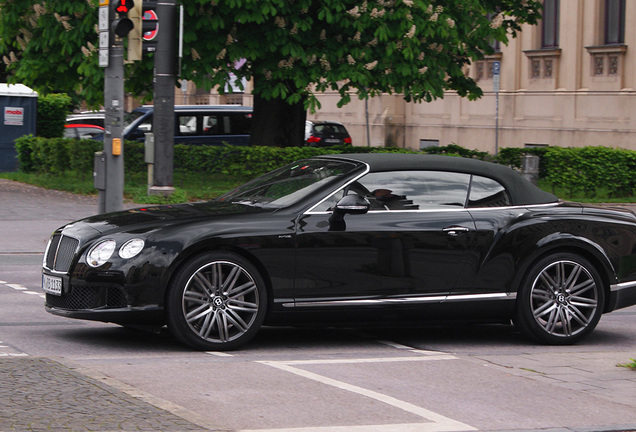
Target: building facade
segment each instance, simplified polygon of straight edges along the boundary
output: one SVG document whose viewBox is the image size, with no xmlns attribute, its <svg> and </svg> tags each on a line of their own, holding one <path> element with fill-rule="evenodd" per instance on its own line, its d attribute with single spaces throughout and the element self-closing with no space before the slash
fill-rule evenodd
<svg viewBox="0 0 636 432">
<path fill-rule="evenodd" d="M 343 108 L 337 108 L 339 94 L 327 92 L 319 96 L 322 107 L 317 113 L 308 113 L 308 119 L 341 121 L 346 126 L 357 146 L 388 146 L 414 149 L 452 144 L 493 153 L 504 147 L 552 146 L 577 147 L 601 145 L 636 150 L 636 19 L 636 0 L 544 0 L 543 20 L 537 25 L 525 25 L 520 33 L 506 45 L 497 46 L 495 54 L 466 68 L 466 72 L 478 82 L 485 95 L 473 102 L 447 91 L 444 98 L 428 103 L 407 103 L 398 95 L 382 95 L 363 102 L 355 98 Z M 233 103 L 247 105 L 252 103 L 250 83 L 246 83 L 244 92 L 224 96 L 196 90 L 191 83 L 176 92 L 175 103 L 202 104 Z M 500 63 L 499 88 L 497 92 L 493 72 L 493 62 Z"/>
<path fill-rule="evenodd" d="M 430 103 L 406 103 L 399 96 L 385 95 L 371 99 L 367 102 L 355 100 L 341 109 L 336 108 L 338 94 L 326 94 L 321 97 L 322 109 L 308 117 L 325 120 L 339 120 L 347 126 L 356 145 L 391 146 L 418 149 L 425 146 L 457 144 L 467 148 L 495 153 L 499 148 L 549 145 L 571 147 L 602 145 L 636 150 L 636 21 L 636 0 L 544 0 L 544 15 L 541 24 L 533 26 L 526 25 L 518 36 L 502 46 L 495 55 L 474 63 L 465 71 L 478 82 L 484 93 L 482 99 L 471 101 L 448 91 L 444 98 Z M 499 92 L 495 92 L 492 64 L 496 61 L 500 62 Z"/>
</svg>

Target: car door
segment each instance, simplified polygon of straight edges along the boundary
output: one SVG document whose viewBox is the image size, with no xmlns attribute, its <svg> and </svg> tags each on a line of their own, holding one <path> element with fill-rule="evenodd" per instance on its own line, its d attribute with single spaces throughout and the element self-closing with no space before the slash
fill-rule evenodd
<svg viewBox="0 0 636 432">
<path fill-rule="evenodd" d="M 470 251 L 471 237 L 475 227 L 470 214 L 464 209 L 470 176 L 465 174 L 423 171 L 370 173 L 330 197 L 301 216 L 297 224 L 296 281 L 296 306 L 392 303 L 402 305 L 410 303 L 436 303 L 444 300 L 464 270 Z M 367 214 L 350 214 L 340 217 L 330 210 L 342 195 L 356 193 L 367 198 L 371 207 Z"/>
</svg>

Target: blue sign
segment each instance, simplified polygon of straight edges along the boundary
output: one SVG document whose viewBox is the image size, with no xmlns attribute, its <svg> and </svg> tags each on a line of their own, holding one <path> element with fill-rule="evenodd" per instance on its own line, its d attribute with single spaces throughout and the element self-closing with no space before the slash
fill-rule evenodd
<svg viewBox="0 0 636 432">
<path fill-rule="evenodd" d="M 500 75 L 500 61 L 493 61 L 492 66 L 492 71 L 493 75 Z"/>
</svg>

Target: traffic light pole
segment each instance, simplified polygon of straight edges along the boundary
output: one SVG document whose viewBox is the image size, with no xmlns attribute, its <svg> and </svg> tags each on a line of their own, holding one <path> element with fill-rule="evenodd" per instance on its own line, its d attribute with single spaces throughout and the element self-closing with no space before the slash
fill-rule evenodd
<svg viewBox="0 0 636 432">
<path fill-rule="evenodd" d="M 105 187 L 99 191 L 99 213 L 117 211 L 123 209 L 124 166 L 123 135 L 124 89 L 124 52 L 122 39 L 116 36 L 113 31 L 109 31 L 108 65 L 105 69 L 104 92 L 105 122 L 104 147 L 105 165 Z M 111 3 L 109 14 L 110 22 L 115 15 L 115 2 Z"/>
<path fill-rule="evenodd" d="M 155 68 L 153 128 L 155 149 L 154 154 L 153 180 L 148 192 L 151 195 L 170 195 L 174 192 L 173 181 L 174 140 L 175 133 L 174 92 L 176 77 L 176 39 L 177 9 L 176 0 L 160 0 L 157 5 L 157 14 L 159 18 L 159 27 L 157 49 L 154 54 L 155 62 Z"/>
</svg>

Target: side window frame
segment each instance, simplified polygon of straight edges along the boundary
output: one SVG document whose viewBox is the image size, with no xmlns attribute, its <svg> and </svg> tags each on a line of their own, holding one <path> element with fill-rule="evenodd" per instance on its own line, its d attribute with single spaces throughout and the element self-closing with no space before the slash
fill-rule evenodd
<svg viewBox="0 0 636 432">
<path fill-rule="evenodd" d="M 471 177 L 469 192 L 467 196 L 467 200 L 465 204 L 465 208 L 470 209 L 486 208 L 505 207 L 512 206 L 511 202 L 510 195 L 507 189 L 498 181 L 488 177 L 473 174 Z M 473 199 L 475 193 L 476 193 L 479 182 L 485 183 L 489 183 L 492 185 L 498 185 L 497 193 L 484 196 L 477 199 Z M 491 190 L 487 186 L 482 190 Z"/>
</svg>

